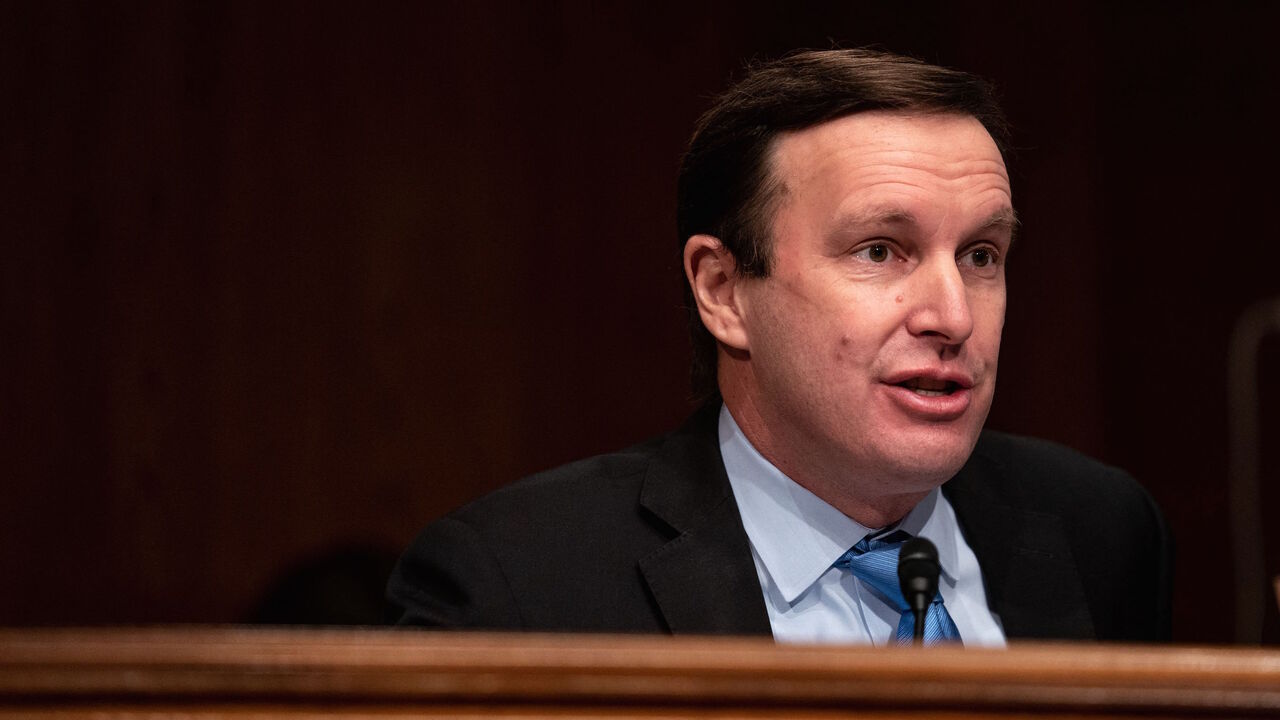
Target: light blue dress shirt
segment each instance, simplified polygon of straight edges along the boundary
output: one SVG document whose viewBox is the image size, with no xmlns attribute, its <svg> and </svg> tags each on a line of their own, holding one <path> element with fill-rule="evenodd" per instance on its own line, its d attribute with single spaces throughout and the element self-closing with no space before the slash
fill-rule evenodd
<svg viewBox="0 0 1280 720">
<path fill-rule="evenodd" d="M 847 571 L 832 567 L 836 560 L 873 529 L 866 528 L 785 476 L 751 445 L 727 409 L 722 407 L 719 419 L 719 437 L 721 453 L 750 544 L 775 640 L 788 643 L 850 643 L 880 645 L 893 644 L 900 614 Z M 937 546 L 942 572 L 939 585 L 943 600 L 966 646 L 1005 646 L 1005 636 L 988 607 L 977 558 L 961 534 L 952 506 L 936 488 L 899 523 L 901 530 L 928 538 Z"/>
</svg>

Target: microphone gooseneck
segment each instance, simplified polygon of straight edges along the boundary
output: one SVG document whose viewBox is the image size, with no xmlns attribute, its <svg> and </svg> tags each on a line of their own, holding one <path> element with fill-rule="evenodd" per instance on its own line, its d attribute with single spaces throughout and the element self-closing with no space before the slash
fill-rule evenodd
<svg viewBox="0 0 1280 720">
<path fill-rule="evenodd" d="M 933 543 L 924 537 L 912 537 L 903 544 L 899 552 L 898 563 L 898 573 L 900 588 L 914 617 L 913 642 L 917 645 L 922 645 L 926 613 L 938 590 L 940 567 L 937 550 Z"/>
</svg>

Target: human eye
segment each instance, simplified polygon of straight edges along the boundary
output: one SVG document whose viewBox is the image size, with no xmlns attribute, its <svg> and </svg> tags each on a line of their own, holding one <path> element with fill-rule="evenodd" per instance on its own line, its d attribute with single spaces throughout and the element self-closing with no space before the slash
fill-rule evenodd
<svg viewBox="0 0 1280 720">
<path fill-rule="evenodd" d="M 957 257 L 957 264 L 962 268 L 967 269 L 982 277 L 995 277 L 1002 263 L 1002 257 L 999 250 L 993 246 L 984 244 L 970 248 Z"/>
<path fill-rule="evenodd" d="M 869 263 L 880 264 L 886 263 L 894 259 L 897 254 L 889 241 L 871 241 L 854 250 L 851 254 L 852 257 Z"/>
</svg>

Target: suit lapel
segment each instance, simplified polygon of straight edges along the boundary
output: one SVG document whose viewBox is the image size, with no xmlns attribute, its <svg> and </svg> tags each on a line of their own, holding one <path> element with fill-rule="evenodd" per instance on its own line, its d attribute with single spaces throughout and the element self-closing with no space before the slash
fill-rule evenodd
<svg viewBox="0 0 1280 720">
<path fill-rule="evenodd" d="M 966 540 L 974 551 L 981 567 L 988 604 L 1000 620 L 1007 638 L 1094 639 L 1095 633 L 1082 583 L 1061 518 L 1056 515 L 1034 512 L 1017 506 L 1018 489 L 1015 479 L 996 463 L 976 453 L 958 475 L 942 487 L 953 507 Z"/>
<path fill-rule="evenodd" d="M 678 535 L 639 562 L 640 570 L 668 626 L 674 634 L 771 634 L 771 630 L 748 540 L 720 457 L 717 429 L 719 404 L 710 404 L 698 412 L 681 430 L 667 437 L 645 476 L 640 504 L 673 529 Z"/>
</svg>

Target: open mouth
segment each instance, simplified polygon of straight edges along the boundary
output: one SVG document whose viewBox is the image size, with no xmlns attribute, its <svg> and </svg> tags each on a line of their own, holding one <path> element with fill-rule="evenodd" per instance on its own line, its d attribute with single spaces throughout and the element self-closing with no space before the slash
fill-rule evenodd
<svg viewBox="0 0 1280 720">
<path fill-rule="evenodd" d="M 955 382 L 921 377 L 915 377 L 894 385 L 913 391 L 920 396 L 931 397 L 950 395 L 961 389 L 960 384 Z"/>
</svg>

